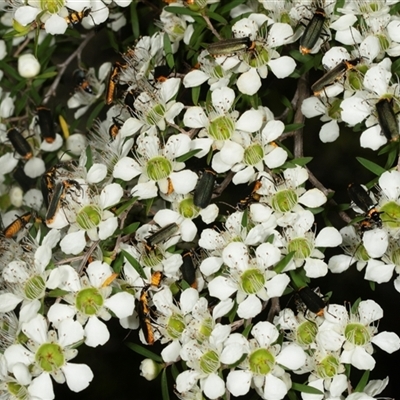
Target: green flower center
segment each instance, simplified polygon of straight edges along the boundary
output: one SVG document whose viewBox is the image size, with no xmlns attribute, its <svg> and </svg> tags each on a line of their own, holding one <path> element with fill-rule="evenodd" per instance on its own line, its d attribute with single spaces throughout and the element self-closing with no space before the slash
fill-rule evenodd
<svg viewBox="0 0 400 400">
<path fill-rule="evenodd" d="M 351 323 L 346 326 L 345 331 L 345 336 L 348 341 L 353 344 L 357 346 L 362 346 L 368 343 L 369 343 L 371 338 L 367 328 L 363 325 L 358 323 Z"/>
<path fill-rule="evenodd" d="M 305 238 L 296 238 L 289 242 L 288 247 L 288 252 L 294 252 L 294 258 L 299 259 L 304 259 L 309 258 L 313 249 L 313 244 Z"/>
<path fill-rule="evenodd" d="M 314 342 L 314 340 L 318 332 L 318 328 L 316 324 L 314 322 L 310 321 L 305 321 L 299 325 L 296 331 L 296 338 L 299 344 L 305 346 L 309 345 Z"/>
<path fill-rule="evenodd" d="M 199 209 L 195 206 L 193 202 L 193 198 L 187 198 L 180 202 L 179 207 L 179 212 L 184 218 L 188 218 L 191 219 L 196 218 L 199 214 Z"/>
<path fill-rule="evenodd" d="M 258 349 L 252 353 L 249 357 L 249 366 L 251 371 L 256 374 L 261 375 L 266 375 L 270 373 L 275 363 L 275 359 L 271 352 L 266 349 Z"/>
<path fill-rule="evenodd" d="M 199 331 L 199 340 L 202 342 L 208 338 L 209 338 L 212 332 L 213 328 L 213 321 L 211 317 L 207 318 L 205 318 L 200 326 Z"/>
<path fill-rule="evenodd" d="M 390 258 L 391 262 L 397 266 L 399 266 L 400 264 L 400 250 L 399 248 L 395 248 L 397 249 L 391 251 L 390 256 Z"/>
<path fill-rule="evenodd" d="M 87 288 L 82 290 L 77 294 L 76 303 L 76 307 L 79 311 L 88 316 L 96 315 L 97 311 L 104 305 L 104 300 L 98 289 L 94 288 Z"/>
<path fill-rule="evenodd" d="M 211 350 L 207 352 L 200 358 L 200 368 L 204 373 L 209 374 L 217 372 L 218 368 L 220 367 L 220 363 L 218 355 L 215 351 Z"/>
<path fill-rule="evenodd" d="M 331 378 L 335 376 L 338 372 L 339 366 L 340 366 L 340 362 L 338 358 L 332 355 L 330 355 L 326 357 L 316 366 L 316 371 L 319 377 L 323 379 L 327 378 Z"/>
<path fill-rule="evenodd" d="M 186 326 L 184 320 L 183 316 L 179 314 L 173 314 L 169 319 L 167 325 L 167 332 L 169 335 L 173 340 L 178 339 L 179 339 Z"/>
<path fill-rule="evenodd" d="M 295 191 L 290 189 L 285 189 L 278 192 L 272 197 L 271 202 L 271 206 L 275 211 L 283 213 L 291 211 L 293 207 L 298 203 L 298 197 Z"/>
<path fill-rule="evenodd" d="M 224 71 L 220 65 L 218 64 L 213 68 L 212 73 L 212 77 L 219 79 L 224 77 Z"/>
<path fill-rule="evenodd" d="M 244 154 L 244 162 L 248 165 L 255 165 L 257 164 L 263 159 L 264 155 L 263 149 L 261 145 L 259 144 L 253 144 L 246 148 Z"/>
<path fill-rule="evenodd" d="M 147 162 L 146 170 L 148 175 L 151 180 L 156 181 L 167 178 L 171 173 L 173 169 L 171 162 L 163 156 L 158 156 L 151 159 Z"/>
<path fill-rule="evenodd" d="M 233 133 L 235 128 L 235 124 L 229 116 L 220 116 L 211 121 L 208 131 L 208 134 L 215 140 L 220 140 L 222 141 L 230 139 Z"/>
<path fill-rule="evenodd" d="M 338 99 L 337 99 L 333 101 L 332 102 L 330 106 L 328 104 L 328 115 L 333 119 L 339 119 L 341 116 L 342 109 L 341 108 L 341 104 L 342 100 Z"/>
<path fill-rule="evenodd" d="M 270 57 L 268 51 L 261 43 L 257 43 L 259 44 L 256 44 L 255 48 L 246 52 L 243 56 L 243 60 L 250 66 L 254 68 L 258 68 L 265 65 L 269 62 Z"/>
<path fill-rule="evenodd" d="M 42 277 L 40 276 L 34 276 L 27 280 L 24 287 L 24 293 L 27 299 L 31 300 L 41 298 L 44 296 L 45 290 L 45 283 Z"/>
<path fill-rule="evenodd" d="M 390 43 L 385 35 L 381 34 L 379 34 L 377 35 L 379 42 L 380 46 L 383 51 L 385 51 L 389 48 L 390 44 Z"/>
<path fill-rule="evenodd" d="M 263 287 L 265 283 L 265 278 L 261 271 L 257 269 L 249 269 L 244 272 L 241 276 L 241 280 L 240 285 L 241 289 L 247 294 L 254 294 L 260 291 Z"/>
<path fill-rule="evenodd" d="M 149 125 L 155 125 L 164 117 L 165 113 L 165 107 L 161 104 L 156 104 L 154 107 L 149 110 L 148 111 L 146 118 L 146 120 Z"/>
<path fill-rule="evenodd" d="M 37 351 L 35 357 L 36 362 L 37 362 L 42 370 L 49 373 L 53 372 L 57 370 L 64 365 L 65 361 L 64 355 L 61 346 L 57 344 L 53 343 L 46 343 L 41 345 Z"/>
<path fill-rule="evenodd" d="M 357 249 L 354 255 L 355 259 L 359 261 L 368 261 L 370 258 L 363 244 L 360 244 Z"/>
<path fill-rule="evenodd" d="M 40 3 L 40 8 L 45 11 L 47 11 L 50 13 L 58 13 L 60 9 L 60 8 L 64 6 L 64 0 L 41 0 Z"/>
<path fill-rule="evenodd" d="M 142 254 L 141 261 L 142 264 L 147 267 L 154 267 L 158 265 L 162 262 L 163 258 L 163 256 L 158 249 L 152 249 Z"/>
<path fill-rule="evenodd" d="M 102 211 L 100 207 L 96 205 L 87 205 L 80 210 L 76 217 L 76 221 L 80 228 L 84 230 L 88 230 L 94 228 L 98 226 L 102 220 Z"/>
<path fill-rule="evenodd" d="M 386 225 L 391 228 L 399 228 L 400 226 L 400 205 L 393 201 L 391 201 L 382 206 L 379 211 L 383 213 L 380 215 L 382 222 Z"/>
<path fill-rule="evenodd" d="M 13 396 L 10 398 L 18 400 L 26 400 L 30 398 L 31 397 L 25 387 L 18 384 L 14 382 L 10 382 L 8 383 L 7 384 L 7 388 L 8 392 Z M 3 393 L 4 398 L 8 398 L 10 397 L 5 396 L 5 393 Z"/>
</svg>

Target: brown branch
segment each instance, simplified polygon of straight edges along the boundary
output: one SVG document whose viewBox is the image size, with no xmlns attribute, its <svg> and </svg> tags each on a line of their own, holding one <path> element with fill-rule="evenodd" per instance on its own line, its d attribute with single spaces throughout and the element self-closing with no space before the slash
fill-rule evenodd
<svg viewBox="0 0 400 400">
<path fill-rule="evenodd" d="M 57 66 L 59 70 L 57 76 L 54 80 L 44 97 L 42 104 L 46 104 L 50 99 L 50 97 L 54 95 L 56 91 L 60 81 L 65 71 L 68 66 L 75 58 L 80 56 L 83 50 L 90 40 L 94 37 L 95 33 L 94 31 L 91 31 L 84 39 L 77 49 L 62 63 Z"/>
<path fill-rule="evenodd" d="M 78 270 L 78 275 L 82 275 L 81 274 L 88 260 L 93 252 L 94 252 L 100 241 L 98 239 L 96 242 L 95 240 L 83 258 Z"/>
<path fill-rule="evenodd" d="M 202 14 L 204 15 L 202 15 L 207 24 L 209 28 L 212 32 L 218 39 L 218 40 L 222 40 L 221 36 L 219 34 L 215 29 L 212 24 L 210 20 L 207 15 Z"/>
<path fill-rule="evenodd" d="M 304 74 L 298 81 L 297 89 L 298 95 L 296 106 L 296 110 L 294 120 L 294 124 L 304 124 L 305 118 L 301 110 L 301 106 L 305 98 L 309 97 L 309 89 L 308 74 Z M 295 133 L 294 138 L 294 158 L 302 157 L 304 153 L 303 152 L 303 127 L 293 132 Z"/>
<path fill-rule="evenodd" d="M 229 171 L 229 172 L 223 181 L 217 188 L 214 192 L 212 197 L 213 199 L 219 197 L 223 192 L 232 180 L 234 173 L 231 171 Z"/>
<path fill-rule="evenodd" d="M 31 39 L 30 37 L 27 37 L 24 42 L 22 42 L 20 46 L 17 49 L 13 55 L 13 57 L 18 57 L 19 55 L 22 51 L 29 43 Z"/>
</svg>

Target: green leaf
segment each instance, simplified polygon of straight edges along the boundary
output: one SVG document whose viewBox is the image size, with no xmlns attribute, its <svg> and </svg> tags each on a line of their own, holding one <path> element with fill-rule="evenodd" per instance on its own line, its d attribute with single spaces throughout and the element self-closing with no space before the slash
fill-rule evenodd
<svg viewBox="0 0 400 400">
<path fill-rule="evenodd" d="M 61 297 L 69 293 L 69 292 L 64 290 L 58 289 L 54 289 L 56 290 L 52 290 L 45 296 L 53 298 Z"/>
<path fill-rule="evenodd" d="M 35 80 L 40 79 L 46 79 L 51 78 L 58 75 L 58 72 L 56 71 L 48 71 L 50 72 L 46 72 L 35 77 Z"/>
<path fill-rule="evenodd" d="M 4 71 L 5 73 L 18 81 L 23 80 L 23 79 L 18 73 L 16 68 L 10 63 L 8 63 L 3 60 L 1 60 L 0 63 L 0 69 Z"/>
<path fill-rule="evenodd" d="M 104 107 L 104 103 L 105 102 L 101 101 L 99 103 L 94 109 L 88 117 L 87 120 L 86 126 L 89 130 L 90 129 L 92 128 L 94 124 L 94 120 L 97 118 L 101 111 Z"/>
<path fill-rule="evenodd" d="M 386 170 L 377 164 L 371 161 L 361 157 L 356 157 L 357 161 L 362 165 L 368 170 L 374 173 L 374 174 L 378 176 L 382 175 L 385 171 Z"/>
<path fill-rule="evenodd" d="M 121 250 L 122 253 L 127 261 L 129 262 L 139 275 L 140 276 L 144 279 L 146 279 L 146 276 L 144 271 L 142 267 L 138 261 L 130 254 L 124 250 Z"/>
<path fill-rule="evenodd" d="M 193 157 L 193 156 L 201 151 L 201 149 L 196 149 L 189 151 L 189 152 L 182 155 L 176 158 L 176 161 L 179 162 L 184 162 L 188 160 Z"/>
<path fill-rule="evenodd" d="M 220 22 L 221 24 L 228 25 L 228 21 L 219 14 L 211 12 L 209 12 L 208 15 L 210 18 L 215 20 L 216 21 Z"/>
<path fill-rule="evenodd" d="M 296 123 L 295 124 L 291 124 L 285 125 L 284 133 L 295 131 L 300 129 L 304 127 L 305 125 L 306 124 Z"/>
<path fill-rule="evenodd" d="M 134 2 L 131 3 L 130 7 L 131 25 L 133 34 L 135 38 L 139 38 L 140 36 L 140 24 L 139 24 L 137 8 L 138 3 L 134 1 Z"/>
<path fill-rule="evenodd" d="M 138 198 L 137 197 L 133 197 L 121 205 L 115 212 L 115 215 L 118 216 L 119 216 L 127 209 L 133 204 L 137 201 Z"/>
<path fill-rule="evenodd" d="M 320 390 L 310 386 L 296 383 L 292 383 L 292 389 L 303 393 L 322 395 L 324 394 L 324 393 L 320 391 Z"/>
<path fill-rule="evenodd" d="M 169 37 L 166 33 L 164 36 L 164 50 L 166 57 L 167 64 L 171 70 L 173 70 L 175 66 L 174 55 L 173 57 L 172 46 Z"/>
<path fill-rule="evenodd" d="M 175 362 L 171 366 L 171 373 L 174 380 L 175 382 L 177 377 L 180 373 L 180 372 L 177 367 Z"/>
<path fill-rule="evenodd" d="M 162 396 L 163 400 L 169 400 L 170 398 L 169 396 L 168 381 L 166 373 L 166 369 L 164 368 L 162 372 L 161 378 L 161 382 Z"/>
<path fill-rule="evenodd" d="M 123 229 L 122 232 L 125 234 L 131 234 L 135 232 L 137 232 L 136 231 L 140 225 L 140 223 L 138 222 L 134 222 Z"/>
<path fill-rule="evenodd" d="M 198 105 L 198 103 L 201 91 L 201 86 L 196 86 L 198 87 L 192 87 L 192 101 L 194 105 Z"/>
<path fill-rule="evenodd" d="M 248 0 L 231 0 L 233 1 L 229 1 L 228 4 L 225 5 L 218 10 L 218 11 L 221 15 L 225 15 L 227 14 L 234 8 L 241 4 L 243 4 Z"/>
<path fill-rule="evenodd" d="M 273 269 L 276 273 L 279 273 L 283 271 L 283 270 L 289 263 L 292 259 L 295 253 L 293 250 L 292 252 L 288 253 L 284 258 L 277 263 Z"/>
<path fill-rule="evenodd" d="M 119 273 L 117 274 L 121 273 L 122 267 L 124 262 L 124 258 L 123 254 L 119 253 L 115 260 L 114 260 L 112 264 L 112 269 L 113 267 L 114 272 Z"/>
<path fill-rule="evenodd" d="M 354 388 L 354 392 L 363 392 L 364 389 L 368 382 L 370 374 L 370 371 L 366 369 L 363 375 L 357 385 L 355 389 Z"/>
<path fill-rule="evenodd" d="M 142 346 L 135 343 L 130 342 L 126 342 L 127 347 L 128 347 L 135 352 L 147 358 L 149 358 L 156 362 L 163 362 L 162 357 L 152 352 L 146 348 Z"/>
</svg>

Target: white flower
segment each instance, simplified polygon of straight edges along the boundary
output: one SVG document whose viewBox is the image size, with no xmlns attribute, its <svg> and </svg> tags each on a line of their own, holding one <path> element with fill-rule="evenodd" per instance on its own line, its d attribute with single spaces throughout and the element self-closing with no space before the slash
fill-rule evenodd
<svg viewBox="0 0 400 400">
<path fill-rule="evenodd" d="M 135 300 L 133 296 L 123 291 L 112 294 L 112 288 L 108 283 L 113 276 L 113 271 L 109 265 L 98 261 L 94 261 L 87 267 L 85 275 L 80 278 L 76 270 L 68 265 L 61 265 L 52 271 L 49 280 L 48 287 L 54 289 L 58 287 L 68 293 L 62 298 L 71 305 L 59 304 L 54 304 L 50 309 L 48 313 L 48 317 L 53 324 L 57 324 L 66 318 L 71 318 L 76 312 L 78 321 L 83 325 L 85 324 L 85 343 L 89 346 L 94 347 L 105 344 L 109 339 L 110 335 L 106 325 L 99 318 L 108 321 L 111 317 L 110 310 L 119 318 L 125 318 L 132 315 L 135 305 Z"/>
<path fill-rule="evenodd" d="M 73 347 L 84 338 L 84 331 L 80 323 L 71 319 L 66 319 L 60 322 L 57 328 L 58 332 L 49 329 L 45 317 L 38 315 L 28 322 L 24 323 L 22 330 L 29 340 L 27 342 L 25 347 L 20 344 L 13 345 L 6 350 L 4 354 L 9 368 L 19 363 L 29 366 L 33 378 L 28 387 L 29 394 L 33 397 L 42 398 L 54 398 L 53 388 L 50 376 L 59 383 L 66 382 L 70 390 L 77 392 L 84 390 L 93 379 L 93 374 L 90 368 L 85 364 L 75 364 L 68 362 L 77 356 L 78 351 Z"/>
<path fill-rule="evenodd" d="M 137 141 L 136 160 L 127 157 L 120 160 L 115 167 L 114 172 L 114 176 L 121 176 L 118 171 L 120 170 L 119 164 L 130 169 L 130 179 L 139 176 L 139 182 L 132 188 L 131 195 L 143 199 L 149 199 L 157 196 L 158 188 L 163 193 L 169 194 L 173 191 L 183 195 L 188 193 L 195 188 L 198 178 L 197 174 L 184 168 L 185 164 L 176 160 L 180 156 L 190 151 L 190 146 L 191 140 L 187 135 L 181 134 L 171 135 L 164 147 L 161 147 L 161 143 L 159 138 L 153 135 L 146 136 L 142 134 Z M 129 161 L 130 165 L 125 161 Z"/>
</svg>

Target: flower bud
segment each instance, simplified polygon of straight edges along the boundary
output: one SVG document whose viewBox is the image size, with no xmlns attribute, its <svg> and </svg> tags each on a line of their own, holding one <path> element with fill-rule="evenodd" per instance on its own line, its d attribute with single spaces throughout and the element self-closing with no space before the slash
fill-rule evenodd
<svg viewBox="0 0 400 400">
<path fill-rule="evenodd" d="M 140 367 L 141 373 L 140 373 L 146 380 L 150 381 L 155 379 L 161 371 L 162 369 L 162 365 L 157 363 L 156 362 L 152 360 L 147 358 L 142 361 Z"/>
<path fill-rule="evenodd" d="M 24 54 L 19 57 L 18 62 L 18 71 L 21 76 L 25 78 L 30 78 L 34 77 L 38 75 L 40 71 L 40 64 L 33 54 Z"/>
<path fill-rule="evenodd" d="M 23 192 L 21 188 L 17 186 L 15 186 L 11 188 L 9 192 L 10 200 L 11 204 L 15 207 L 18 208 L 22 206 L 23 198 Z"/>
</svg>

